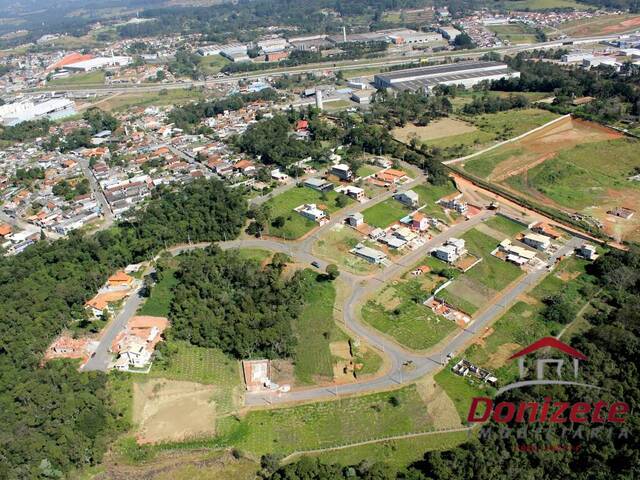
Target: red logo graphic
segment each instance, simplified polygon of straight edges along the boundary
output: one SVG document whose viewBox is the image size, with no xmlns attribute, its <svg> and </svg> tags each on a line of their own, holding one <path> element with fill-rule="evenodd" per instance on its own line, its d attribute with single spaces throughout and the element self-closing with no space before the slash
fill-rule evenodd
<svg viewBox="0 0 640 480">
<path fill-rule="evenodd" d="M 499 402 L 494 406 L 493 400 L 487 397 L 474 397 L 467 419 L 468 422 L 484 422 L 490 418 L 499 423 L 506 423 L 512 421 L 526 423 L 564 423 L 568 421 L 576 423 L 602 423 L 606 422 L 621 423 L 625 421 L 625 415 L 630 411 L 626 402 L 614 402 L 610 404 L 601 400 L 593 403 L 579 402 L 572 404 L 568 402 L 553 402 L 550 397 L 545 397 L 544 402 Z M 584 383 L 578 382 L 579 362 L 588 360 L 587 356 L 577 350 L 553 337 L 544 337 L 511 356 L 510 360 L 518 359 L 520 381 L 505 386 L 499 389 L 496 396 L 513 389 L 537 385 L 567 385 L 584 387 L 594 389 L 600 389 L 600 387 Z M 566 361 L 562 358 L 537 358 L 535 363 L 536 379 L 526 381 L 528 370 L 525 362 L 526 356 L 543 348 L 552 348 L 572 357 L 572 380 L 563 380 L 562 376 Z M 556 378 L 544 378 L 547 366 L 555 366 Z"/>
</svg>

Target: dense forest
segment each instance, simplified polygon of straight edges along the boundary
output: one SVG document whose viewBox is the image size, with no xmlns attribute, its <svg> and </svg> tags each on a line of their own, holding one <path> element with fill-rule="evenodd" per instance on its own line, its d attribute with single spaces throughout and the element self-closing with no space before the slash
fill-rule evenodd
<svg viewBox="0 0 640 480">
<path fill-rule="evenodd" d="M 183 255 L 176 275 L 178 282 L 171 307 L 172 335 L 177 338 L 186 340 L 195 345 L 218 348 L 237 358 L 265 357 L 270 358 L 285 358 L 291 356 L 295 342 L 291 324 L 299 315 L 304 301 L 301 282 L 301 271 L 288 280 L 282 278 L 283 262 L 273 262 L 262 269 L 259 263 L 242 257 L 235 251 L 222 251 L 216 246 Z"/>
<path fill-rule="evenodd" d="M 53 478 L 70 469 L 96 463 L 101 457 L 111 436 L 122 427 L 122 420 L 113 416 L 106 387 L 106 375 L 99 373 L 78 373 L 75 362 L 55 362 L 39 367 L 43 352 L 54 337 L 63 329 L 84 318 L 84 302 L 92 296 L 114 270 L 129 263 L 148 259 L 165 246 L 188 241 L 213 241 L 237 236 L 243 223 L 247 203 L 238 190 L 228 190 L 221 182 L 201 180 L 189 185 L 180 191 L 159 190 L 146 209 L 116 227 L 86 238 L 74 232 L 69 238 L 49 243 L 39 242 L 18 256 L 0 258 L 0 386 L 0 422 L 3 426 L 0 438 L 0 478 L 22 479 L 46 476 Z"/>
<path fill-rule="evenodd" d="M 592 328 L 571 338 L 570 344 L 589 358 L 581 366 L 581 376 L 586 382 L 603 387 L 599 390 L 562 386 L 537 386 L 508 391 L 499 398 L 503 401 L 540 401 L 545 397 L 570 402 L 624 401 L 629 404 L 631 413 L 624 424 L 581 423 L 567 422 L 555 427 L 546 425 L 530 427 L 524 440 L 514 433 L 523 426 L 512 422 L 499 424 L 492 421 L 486 425 L 493 433 L 448 451 L 426 453 L 424 458 L 398 473 L 381 464 L 361 464 L 350 467 L 324 464 L 315 459 L 304 458 L 295 463 L 280 467 L 269 457 L 263 459 L 263 474 L 271 480 L 377 479 L 437 480 L 556 479 L 585 479 L 640 478 L 640 419 L 637 413 L 640 397 L 640 251 L 614 251 L 600 257 L 588 270 L 590 281 L 599 294 L 592 294 L 594 311 L 587 316 Z M 526 451 L 518 447 L 523 444 L 538 446 L 561 446 L 552 450 Z M 502 435 L 505 428 L 514 428 L 509 434 Z"/>
</svg>

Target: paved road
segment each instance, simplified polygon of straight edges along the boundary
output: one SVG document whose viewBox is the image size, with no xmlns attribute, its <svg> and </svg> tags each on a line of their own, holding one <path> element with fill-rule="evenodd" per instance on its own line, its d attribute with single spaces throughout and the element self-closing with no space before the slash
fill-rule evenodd
<svg viewBox="0 0 640 480">
<path fill-rule="evenodd" d="M 573 42 L 577 44 L 619 39 L 620 34 L 613 35 L 577 37 L 532 44 L 490 49 L 483 49 L 458 53 L 448 52 L 439 54 L 425 55 L 398 56 L 369 62 L 353 60 L 346 63 L 334 62 L 329 62 L 322 64 L 307 65 L 283 70 L 267 70 L 256 73 L 245 73 L 235 74 L 231 76 L 203 81 L 195 81 L 148 85 L 78 87 L 67 86 L 47 87 L 35 90 L 22 91 L 23 95 L 40 95 L 48 91 L 67 92 L 78 94 L 115 93 L 138 93 L 155 92 L 167 89 L 184 89 L 194 87 L 210 87 L 216 85 L 236 82 L 240 79 L 258 79 L 266 76 L 274 77 L 299 73 L 324 72 L 328 70 L 347 70 L 389 66 L 403 64 L 420 59 L 457 58 L 477 58 L 483 55 L 488 51 L 493 51 L 503 54 L 511 54 L 523 51 L 557 47 L 562 46 L 568 42 Z"/>
<path fill-rule="evenodd" d="M 79 155 L 75 155 L 74 158 L 80 165 L 84 175 L 88 180 L 91 188 L 97 200 L 101 206 L 104 219 L 98 230 L 103 230 L 108 228 L 114 223 L 114 216 L 110 206 L 102 190 L 89 166 L 89 161 Z"/>
<path fill-rule="evenodd" d="M 112 343 L 116 337 L 125 327 L 129 319 L 134 316 L 140 305 L 143 299 L 140 295 L 140 289 L 136 289 L 126 300 L 123 307 L 118 314 L 107 326 L 104 330 L 95 353 L 84 366 L 83 371 L 90 371 L 95 370 L 106 371 L 112 359 L 112 355 L 108 351 Z"/>
</svg>

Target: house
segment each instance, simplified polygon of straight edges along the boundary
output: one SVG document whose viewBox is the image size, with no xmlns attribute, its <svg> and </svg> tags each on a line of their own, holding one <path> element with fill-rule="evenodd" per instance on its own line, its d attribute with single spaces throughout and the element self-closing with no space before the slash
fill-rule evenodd
<svg viewBox="0 0 640 480">
<path fill-rule="evenodd" d="M 460 214 L 464 214 L 468 211 L 468 206 L 466 202 L 462 200 L 463 193 L 459 192 L 456 192 L 452 194 L 445 197 L 441 198 L 438 202 L 443 208 L 456 211 Z"/>
<path fill-rule="evenodd" d="M 431 268 L 429 266 L 425 265 L 421 265 L 411 272 L 411 275 L 416 276 L 420 276 L 424 274 L 429 273 L 431 272 Z"/>
<path fill-rule="evenodd" d="M 348 164 L 337 164 L 332 166 L 330 172 L 341 180 L 346 181 L 350 181 L 353 177 L 353 173 L 350 168 Z"/>
<path fill-rule="evenodd" d="M 123 271 L 118 271 L 108 278 L 107 283 L 108 288 L 124 288 L 122 287 L 130 288 L 133 284 L 134 278 L 127 274 Z"/>
<path fill-rule="evenodd" d="M 539 250 L 544 251 L 550 247 L 551 243 L 549 237 L 539 234 L 533 233 L 529 233 L 524 235 L 523 239 L 523 243 Z"/>
<path fill-rule="evenodd" d="M 419 196 L 416 192 L 412 190 L 407 190 L 409 191 L 399 193 L 394 195 L 394 199 L 407 206 L 412 208 L 416 208 L 419 204 Z"/>
<path fill-rule="evenodd" d="M 411 229 L 422 232 L 428 230 L 429 226 L 429 221 L 428 217 L 424 214 L 420 212 L 415 212 L 411 218 Z"/>
<path fill-rule="evenodd" d="M 322 210 L 318 208 L 316 204 L 305 204 L 294 209 L 304 217 L 321 224 L 325 223 L 328 219 L 326 213 Z"/>
<path fill-rule="evenodd" d="M 407 241 L 403 239 L 393 235 L 387 235 L 379 241 L 385 244 L 390 248 L 396 249 L 400 249 L 407 245 Z"/>
<path fill-rule="evenodd" d="M 271 367 L 270 360 L 243 360 L 242 363 L 243 374 L 247 391 L 252 392 L 258 392 L 266 389 L 267 385 L 271 385 L 272 383 L 270 379 L 271 373 Z"/>
<path fill-rule="evenodd" d="M 370 263 L 379 264 L 386 260 L 387 256 L 385 253 L 371 248 L 359 243 L 350 252 L 359 257 L 364 259 Z"/>
<path fill-rule="evenodd" d="M 586 243 L 577 248 L 576 251 L 577 255 L 587 260 L 594 260 L 598 258 L 595 246 Z"/>
<path fill-rule="evenodd" d="M 375 241 L 380 239 L 386 235 L 385 231 L 380 228 L 376 228 L 370 232 L 369 235 L 370 238 Z"/>
<path fill-rule="evenodd" d="M 272 179 L 273 179 L 279 182 L 284 183 L 289 180 L 289 176 L 278 169 L 273 169 L 270 174 Z"/>
<path fill-rule="evenodd" d="M 532 226 L 531 229 L 534 233 L 537 233 L 555 239 L 560 238 L 561 234 L 547 223 L 545 222 L 538 222 Z"/>
<path fill-rule="evenodd" d="M 296 133 L 297 132 L 304 131 L 308 130 L 308 121 L 306 120 L 298 120 L 295 126 Z"/>
<path fill-rule="evenodd" d="M 4 238 L 12 233 L 12 227 L 8 224 L 0 224 L 0 237 Z"/>
<path fill-rule="evenodd" d="M 346 223 L 352 227 L 356 228 L 363 224 L 364 222 L 364 218 L 362 214 L 358 212 L 357 212 L 350 215 L 346 218 Z"/>
<path fill-rule="evenodd" d="M 409 179 L 409 177 L 402 171 L 389 168 L 375 173 L 375 178 L 379 181 L 386 184 L 393 185 L 399 184 Z"/>
<path fill-rule="evenodd" d="M 435 257 L 448 263 L 453 263 L 457 261 L 460 257 L 466 253 L 465 242 L 463 239 L 458 239 L 453 237 L 448 239 L 444 244 L 436 248 L 431 252 Z"/>
<path fill-rule="evenodd" d="M 130 294 L 130 290 L 126 290 L 118 290 L 99 293 L 85 303 L 85 307 L 92 316 L 96 317 L 104 316 L 109 308 L 109 304 L 122 300 Z"/>
<path fill-rule="evenodd" d="M 131 368 L 136 368 L 140 369 L 148 367 L 152 357 L 155 347 L 162 339 L 162 334 L 169 325 L 168 321 L 165 317 L 143 316 L 134 316 L 128 322 L 124 330 L 117 335 L 110 346 L 110 351 L 119 355 L 113 366 L 116 370 L 127 371 Z"/>
<path fill-rule="evenodd" d="M 366 199 L 364 189 L 349 185 L 340 188 L 335 190 L 341 192 L 350 197 L 360 202 Z"/>
<path fill-rule="evenodd" d="M 417 237 L 417 234 L 415 233 L 410 229 L 406 227 L 400 227 L 392 234 L 396 237 L 406 242 L 410 242 L 411 241 Z"/>
<path fill-rule="evenodd" d="M 245 175 L 249 175 L 254 174 L 256 170 L 255 165 L 250 161 L 245 159 L 239 161 L 234 164 L 233 169 Z"/>
<path fill-rule="evenodd" d="M 513 244 L 510 239 L 504 239 L 499 245 L 499 250 L 506 254 L 506 260 L 515 264 L 519 266 L 523 266 L 533 260 L 536 256 L 536 252 L 532 251 L 520 246 Z"/>
<path fill-rule="evenodd" d="M 311 178 L 304 181 L 304 186 L 308 187 L 312 189 L 320 192 L 324 192 L 333 190 L 334 186 L 331 182 L 318 178 Z"/>
</svg>

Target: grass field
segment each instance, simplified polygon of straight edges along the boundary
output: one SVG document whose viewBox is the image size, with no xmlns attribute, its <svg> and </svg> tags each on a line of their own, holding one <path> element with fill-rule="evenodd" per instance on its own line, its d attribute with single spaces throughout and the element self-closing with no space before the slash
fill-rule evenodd
<svg viewBox="0 0 640 480">
<path fill-rule="evenodd" d="M 191 345 L 182 341 L 169 341 L 170 354 L 167 362 L 154 362 L 148 377 L 163 378 L 173 380 L 186 381 L 217 386 L 212 399 L 216 402 L 216 415 L 228 413 L 238 407 L 237 398 L 242 388 L 239 363 L 218 349 L 206 348 Z"/>
<path fill-rule="evenodd" d="M 173 105 L 184 103 L 193 100 L 198 100 L 204 98 L 203 92 L 197 89 L 168 89 L 164 92 L 148 92 L 137 94 L 121 94 L 115 95 L 99 100 L 92 104 L 106 111 L 120 111 L 135 107 L 144 107 L 152 105 L 156 106 Z"/>
<path fill-rule="evenodd" d="M 401 469 L 413 462 L 421 460 L 427 451 L 438 451 L 451 449 L 470 439 L 468 432 L 444 432 L 438 434 L 384 442 L 348 448 L 349 449 L 336 450 L 316 455 L 322 461 L 326 463 L 336 463 L 347 466 L 357 464 L 363 461 L 373 464 L 382 460 L 393 468 Z"/>
<path fill-rule="evenodd" d="M 486 28 L 495 33 L 498 37 L 504 41 L 507 41 L 513 44 L 532 43 L 536 41 L 535 29 L 533 27 L 520 23 L 514 24 L 490 26 Z"/>
<path fill-rule="evenodd" d="M 557 335 L 561 329 L 563 325 L 545 320 L 541 314 L 544 307 L 542 300 L 548 296 L 563 291 L 575 292 L 577 297 L 582 304 L 587 300 L 578 293 L 581 285 L 586 279 L 573 279 L 576 275 L 584 273 L 586 262 L 571 256 L 561 262 L 559 266 L 531 291 L 527 296 L 523 297 L 508 310 L 493 326 L 493 332 L 480 342 L 470 347 L 465 354 L 471 361 L 489 369 L 496 373 L 501 382 L 512 381 L 517 375 L 517 365 L 513 363 L 507 363 L 507 358 L 517 350 L 544 336 Z"/>
<path fill-rule="evenodd" d="M 273 252 L 266 250 L 260 249 L 254 248 L 256 249 L 248 248 L 243 248 L 238 250 L 240 256 L 243 258 L 257 261 L 257 262 L 261 263 L 266 260 L 271 258 L 273 256 Z"/>
<path fill-rule="evenodd" d="M 573 36 L 581 36 L 610 34 L 624 32 L 640 27 L 640 15 L 636 14 L 625 14 L 623 15 L 606 15 L 598 16 L 593 18 L 576 20 L 571 22 L 567 22 L 559 26 L 559 29 L 568 35 Z"/>
<path fill-rule="evenodd" d="M 513 281 L 523 274 L 522 270 L 510 263 L 505 262 L 494 257 L 489 253 L 497 247 L 498 241 L 474 228 L 462 236 L 466 243 L 467 250 L 482 261 L 464 274 L 459 276 L 446 288 L 438 293 L 438 297 L 468 314 L 472 315 L 485 306 L 502 290 Z"/>
<path fill-rule="evenodd" d="M 320 238 L 313 246 L 313 253 L 328 260 L 353 273 L 360 274 L 367 274 L 377 271 L 379 267 L 364 260 L 350 253 L 350 251 L 358 243 L 362 242 L 364 238 L 361 234 L 349 227 L 344 225 L 335 225 Z"/>
<path fill-rule="evenodd" d="M 296 239 L 302 236 L 317 226 L 318 224 L 303 217 L 292 209 L 303 204 L 314 203 L 318 205 L 325 205 L 329 214 L 336 212 L 340 209 L 336 204 L 336 199 L 339 194 L 334 191 L 327 192 L 324 201 L 321 193 L 306 187 L 295 187 L 269 200 L 264 204 L 271 208 L 271 217 L 274 218 L 281 216 L 285 218 L 285 225 L 280 228 L 269 226 L 268 233 L 271 235 L 288 239 Z M 351 203 L 354 201 L 347 197 L 347 203 Z"/>
<path fill-rule="evenodd" d="M 448 137 L 454 135 L 458 135 L 475 131 L 476 127 L 471 124 L 455 118 L 447 117 L 432 122 L 425 126 L 419 126 L 412 124 L 408 124 L 403 127 L 397 127 L 391 132 L 394 137 L 400 141 L 409 143 L 414 137 L 419 144 L 424 143 L 429 144 L 431 140 Z"/>
<path fill-rule="evenodd" d="M 200 66 L 203 72 L 207 75 L 214 75 L 219 73 L 223 67 L 227 65 L 231 62 L 220 55 L 213 55 L 211 56 L 205 56 L 201 58 L 200 62 Z"/>
<path fill-rule="evenodd" d="M 177 269 L 177 262 L 173 261 L 172 267 L 163 272 L 162 277 L 152 289 L 150 297 L 143 303 L 138 312 L 139 315 L 146 315 L 168 317 L 171 302 L 173 298 L 173 290 L 176 286 L 178 281 L 174 274 Z"/>
<path fill-rule="evenodd" d="M 417 391 L 414 385 L 396 391 L 310 404 L 289 408 L 249 412 L 243 419 L 239 420 L 234 417 L 227 417 L 219 421 L 219 435 L 234 439 L 233 446 L 255 454 L 274 453 L 286 454 L 300 450 L 320 448 L 386 436 L 430 429 L 432 424 L 426 406 Z"/>
<path fill-rule="evenodd" d="M 431 140 L 428 145 L 445 149 L 445 155 L 449 158 L 468 154 L 486 147 L 496 142 L 515 137 L 557 118 L 556 114 L 540 109 L 530 108 L 521 110 L 512 110 L 490 114 L 481 115 L 463 119 L 477 127 L 474 131 Z"/>
<path fill-rule="evenodd" d="M 293 329 L 298 341 L 295 350 L 295 365 L 294 369 L 296 380 L 303 384 L 312 384 L 319 380 L 331 380 L 333 376 L 333 360 L 330 349 L 330 342 L 342 337 L 341 331 L 337 327 L 333 318 L 333 311 L 336 293 L 334 283 L 323 279 L 323 275 L 308 269 L 304 273 L 304 280 L 306 288 L 304 309 L 298 321 L 294 323 Z"/>
<path fill-rule="evenodd" d="M 104 85 L 105 77 L 104 71 L 97 70 L 92 72 L 73 74 L 68 77 L 52 80 L 46 83 L 49 86 L 74 86 L 97 85 Z"/>
<path fill-rule="evenodd" d="M 409 208 L 393 198 L 390 198 L 368 208 L 362 212 L 364 216 L 364 221 L 368 224 L 374 227 L 386 228 L 394 222 L 399 220 L 411 212 Z"/>
<path fill-rule="evenodd" d="M 447 367 L 440 371 L 434 378 L 439 385 L 443 388 L 449 397 L 454 402 L 462 423 L 466 422 L 467 417 L 471 403 L 471 399 L 476 396 L 490 396 L 492 388 L 479 382 L 473 383 L 472 380 L 457 375 L 452 372 L 451 368 L 459 359 L 456 358 L 450 361 Z"/>
<path fill-rule="evenodd" d="M 443 185 L 433 185 L 429 183 L 412 188 L 419 195 L 420 201 L 420 205 L 425 207 L 420 210 L 423 214 L 437 218 L 445 222 L 449 221 L 443 209 L 434 202 L 456 191 L 453 182 L 448 182 Z"/>
<path fill-rule="evenodd" d="M 425 274 L 420 277 L 397 281 L 386 287 L 375 299 L 368 302 L 362 307 L 362 317 L 365 322 L 380 331 L 392 337 L 399 343 L 407 347 L 418 350 L 426 349 L 436 344 L 456 329 L 455 323 L 436 315 L 421 303 L 428 298 L 432 290 L 446 279 L 433 274 Z"/>
<path fill-rule="evenodd" d="M 502 233 L 509 237 L 513 237 L 527 228 L 526 227 L 518 223 L 499 215 L 495 215 L 486 221 L 485 225 L 492 229 Z"/>
<path fill-rule="evenodd" d="M 640 219 L 635 218 L 625 221 L 608 216 L 607 211 L 618 206 L 636 209 L 640 201 L 640 183 L 627 180 L 640 165 L 640 158 L 637 154 L 640 142 L 624 137 L 615 131 L 594 123 L 578 120 L 566 119 L 514 142 L 491 151 L 465 162 L 464 169 L 472 174 L 501 185 L 517 194 L 537 203 L 570 212 L 579 211 L 592 216 L 603 222 L 606 232 L 618 239 L 635 239 L 640 237 Z M 601 159 L 613 159 L 606 162 Z"/>
<path fill-rule="evenodd" d="M 512 1 L 503 2 L 499 5 L 509 10 L 514 10 L 516 11 L 525 9 L 534 10 L 541 10 L 557 8 L 572 8 L 578 10 L 585 10 L 589 8 L 589 5 L 580 3 L 573 0 L 516 0 Z"/>
</svg>

